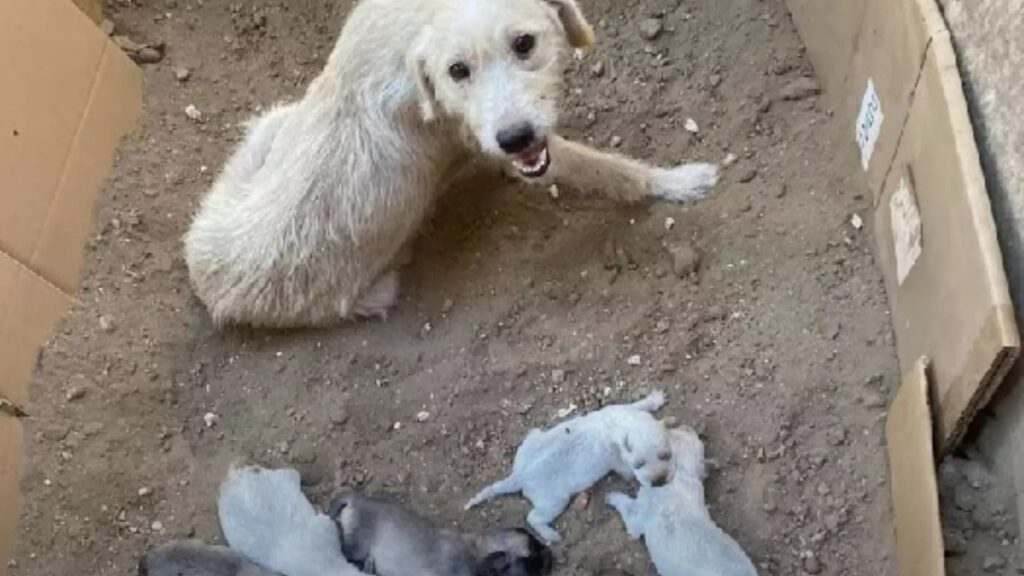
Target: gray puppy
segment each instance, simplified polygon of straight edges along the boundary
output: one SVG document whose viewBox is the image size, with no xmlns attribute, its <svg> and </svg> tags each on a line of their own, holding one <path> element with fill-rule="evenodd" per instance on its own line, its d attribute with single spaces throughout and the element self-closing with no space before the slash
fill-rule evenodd
<svg viewBox="0 0 1024 576">
<path fill-rule="evenodd" d="M 495 530 L 481 534 L 463 533 L 441 528 L 425 517 L 388 500 L 348 492 L 333 499 L 328 508 L 328 515 L 338 523 L 344 556 L 364 572 L 377 576 L 548 576 L 552 566 L 552 552 L 527 530 L 519 528 Z"/>
<path fill-rule="evenodd" d="M 176 540 L 153 549 L 140 559 L 138 567 L 138 576 L 277 576 L 273 572 L 267 571 L 250 561 L 241 554 L 224 546 L 208 545 L 198 540 Z"/>
</svg>

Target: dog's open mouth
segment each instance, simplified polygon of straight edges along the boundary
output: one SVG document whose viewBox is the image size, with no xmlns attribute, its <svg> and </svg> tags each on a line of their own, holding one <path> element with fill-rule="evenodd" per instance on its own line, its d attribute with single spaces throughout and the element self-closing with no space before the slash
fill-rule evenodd
<svg viewBox="0 0 1024 576">
<path fill-rule="evenodd" d="M 530 178 L 536 178 L 544 175 L 547 171 L 550 165 L 550 158 L 547 143 L 542 141 L 515 155 L 510 163 L 525 177 Z"/>
</svg>

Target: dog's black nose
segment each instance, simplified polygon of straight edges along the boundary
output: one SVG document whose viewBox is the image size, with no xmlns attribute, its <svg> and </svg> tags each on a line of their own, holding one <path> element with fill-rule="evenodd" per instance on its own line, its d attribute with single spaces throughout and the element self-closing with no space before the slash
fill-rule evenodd
<svg viewBox="0 0 1024 576">
<path fill-rule="evenodd" d="M 522 151 L 529 147 L 535 140 L 535 132 L 531 124 L 524 122 L 498 130 L 496 138 L 498 143 L 503 151 L 510 154 L 514 154 Z"/>
<path fill-rule="evenodd" d="M 652 486 L 656 487 L 660 487 L 665 486 L 668 482 L 667 476 L 659 476 L 652 479 Z"/>
</svg>

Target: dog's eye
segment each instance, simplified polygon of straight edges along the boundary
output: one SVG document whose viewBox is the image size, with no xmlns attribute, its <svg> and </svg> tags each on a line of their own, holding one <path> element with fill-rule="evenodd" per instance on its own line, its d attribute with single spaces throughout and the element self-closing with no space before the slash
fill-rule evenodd
<svg viewBox="0 0 1024 576">
<path fill-rule="evenodd" d="M 530 54 L 535 46 L 536 41 L 534 36 L 530 34 L 522 34 L 515 37 L 512 43 L 512 49 L 519 57 L 524 58 Z"/>
<path fill-rule="evenodd" d="M 669 461 L 671 457 L 671 453 L 669 452 L 663 452 L 658 454 L 658 458 L 663 461 Z"/>
<path fill-rule="evenodd" d="M 637 462 L 632 466 L 636 469 L 640 469 L 643 468 L 646 464 L 647 463 L 643 460 L 641 460 Z"/>
<path fill-rule="evenodd" d="M 454 80 L 459 81 L 466 79 L 470 76 L 470 71 L 468 66 L 462 62 L 455 62 L 449 66 L 448 70 L 450 75 Z"/>
</svg>

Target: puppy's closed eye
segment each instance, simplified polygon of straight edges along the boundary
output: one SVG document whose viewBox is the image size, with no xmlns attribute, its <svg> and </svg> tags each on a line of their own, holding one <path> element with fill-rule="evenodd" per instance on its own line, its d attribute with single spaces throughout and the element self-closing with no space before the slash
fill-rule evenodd
<svg viewBox="0 0 1024 576">
<path fill-rule="evenodd" d="M 640 460 L 633 464 L 634 469 L 639 469 L 643 468 L 646 464 L 646 460 Z"/>
<path fill-rule="evenodd" d="M 660 452 L 658 455 L 659 460 L 663 461 L 667 461 L 670 460 L 671 456 L 671 452 Z"/>
</svg>

